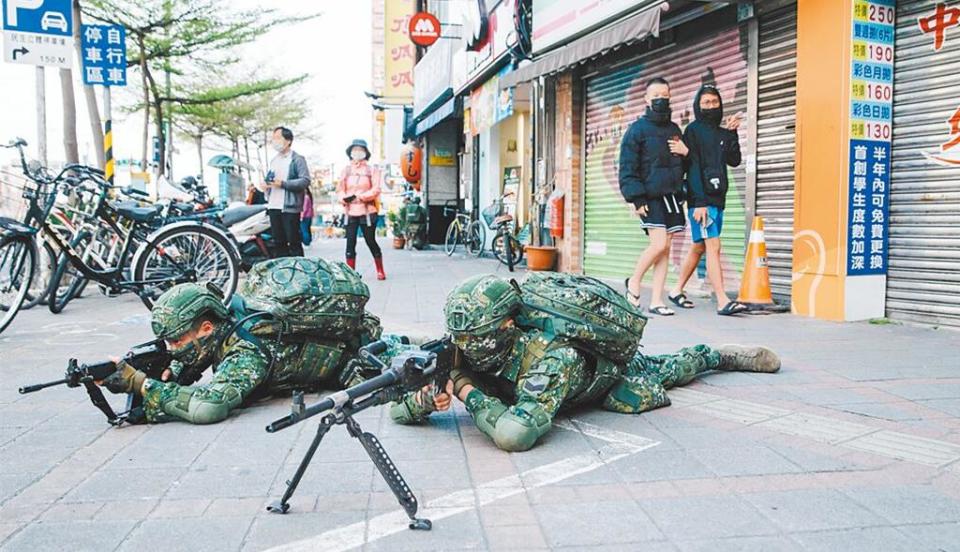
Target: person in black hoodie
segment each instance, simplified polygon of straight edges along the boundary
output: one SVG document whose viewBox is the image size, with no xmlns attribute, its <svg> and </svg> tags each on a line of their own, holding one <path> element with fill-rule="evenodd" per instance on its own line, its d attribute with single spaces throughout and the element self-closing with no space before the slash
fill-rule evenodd
<svg viewBox="0 0 960 552">
<path fill-rule="evenodd" d="M 650 238 L 650 244 L 637 261 L 633 275 L 625 280 L 627 299 L 635 306 L 639 306 L 641 282 L 648 268 L 654 267 L 653 285 L 649 312 L 664 316 L 673 315 L 674 311 L 664 304 L 663 295 L 668 268 L 670 247 L 673 236 L 685 228 L 682 193 L 683 189 L 684 158 L 689 152 L 681 138 L 681 130 L 671 119 L 669 83 L 661 78 L 654 78 L 647 83 L 645 93 L 647 108 L 645 114 L 630 125 L 621 142 L 619 166 L 619 186 L 625 201 L 633 205 L 642 222 L 641 226 Z"/>
<path fill-rule="evenodd" d="M 686 296 L 683 289 L 696 268 L 705 251 L 707 256 L 707 274 L 716 294 L 718 314 L 731 315 L 747 310 L 743 304 L 730 300 L 724 288 L 721 260 L 721 234 L 726 195 L 728 188 L 727 166 L 735 167 L 742 163 L 737 131 L 740 123 L 740 114 L 728 117 L 722 127 L 723 111 L 722 101 L 718 89 L 710 85 L 703 85 L 694 99 L 693 108 L 696 120 L 689 124 L 684 131 L 683 140 L 690 150 L 685 162 L 687 173 L 689 215 L 693 243 L 682 265 L 680 278 L 668 297 L 671 302 L 682 308 L 693 308 L 693 303 Z"/>
</svg>

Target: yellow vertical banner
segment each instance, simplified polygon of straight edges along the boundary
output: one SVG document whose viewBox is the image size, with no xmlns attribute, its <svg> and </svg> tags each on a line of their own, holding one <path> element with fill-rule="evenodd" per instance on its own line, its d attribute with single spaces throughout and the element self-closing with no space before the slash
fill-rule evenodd
<svg viewBox="0 0 960 552">
<path fill-rule="evenodd" d="M 384 70 L 384 83 L 382 103 L 387 104 L 413 104 L 413 69 L 416 62 L 416 49 L 408 36 L 408 27 L 411 16 L 415 13 L 416 3 L 412 0 L 386 0 L 384 8 Z"/>
</svg>

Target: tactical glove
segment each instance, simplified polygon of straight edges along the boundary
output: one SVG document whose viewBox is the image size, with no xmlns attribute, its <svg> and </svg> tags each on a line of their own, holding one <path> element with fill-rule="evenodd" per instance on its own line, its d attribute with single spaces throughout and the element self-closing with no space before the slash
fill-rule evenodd
<svg viewBox="0 0 960 552">
<path fill-rule="evenodd" d="M 134 368 L 126 362 L 121 360 L 117 365 L 117 370 L 102 381 L 102 385 L 112 392 L 118 394 L 139 392 L 143 384 L 147 377 L 145 373 Z"/>
</svg>

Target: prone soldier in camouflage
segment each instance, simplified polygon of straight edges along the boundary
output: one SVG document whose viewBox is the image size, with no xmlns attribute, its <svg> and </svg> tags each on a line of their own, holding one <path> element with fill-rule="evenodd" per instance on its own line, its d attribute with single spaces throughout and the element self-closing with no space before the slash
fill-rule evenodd
<svg viewBox="0 0 960 552">
<path fill-rule="evenodd" d="M 445 309 L 446 327 L 465 361 L 452 371 L 446 392 L 431 401 L 425 391 L 409 394 L 391 408 L 391 416 L 397 422 L 405 424 L 422 422 L 432 411 L 448 409 L 451 393 L 463 402 L 480 430 L 492 439 L 499 448 L 509 451 L 527 451 L 549 430 L 553 419 L 561 409 L 577 405 L 600 403 L 605 410 L 626 413 L 638 413 L 669 405 L 666 389 L 687 384 L 699 375 L 713 370 L 763 372 L 771 373 L 779 370 L 780 360 L 774 352 L 766 348 L 729 345 L 716 348 L 700 345 L 682 349 L 675 354 L 650 356 L 635 352 L 626 363 L 617 363 L 597 354 L 589 354 L 569 340 L 539 329 L 521 328 L 516 322 L 522 308 L 521 296 L 513 284 L 491 275 L 469 278 L 455 288 L 447 298 Z"/>
<path fill-rule="evenodd" d="M 167 374 L 160 380 L 153 379 L 120 360 L 117 372 L 101 383 L 114 393 L 140 393 L 143 398 L 144 418 L 149 422 L 162 422 L 177 419 L 197 424 L 208 424 L 222 421 L 230 412 L 255 395 L 285 394 L 293 390 L 314 390 L 318 388 L 339 388 L 356 382 L 349 367 L 359 347 L 380 337 L 380 321 L 369 315 L 365 316 L 362 331 L 352 340 L 323 340 L 319 339 L 288 341 L 257 337 L 258 324 L 236 327 L 236 322 L 246 313 L 224 306 L 222 296 L 215 290 L 199 284 L 185 283 L 173 287 L 159 298 L 152 309 L 152 329 L 157 337 L 165 340 L 174 360 L 168 369 L 173 376 L 187 370 L 191 375 L 187 381 L 195 382 L 206 368 L 216 367 L 211 382 L 200 385 L 183 385 L 167 381 Z M 384 336 L 399 348 L 401 339 Z"/>
</svg>

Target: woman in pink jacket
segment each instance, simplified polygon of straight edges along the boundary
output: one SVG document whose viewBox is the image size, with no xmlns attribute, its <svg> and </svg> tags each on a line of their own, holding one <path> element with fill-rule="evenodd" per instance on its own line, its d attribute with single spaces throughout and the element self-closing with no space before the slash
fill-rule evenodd
<svg viewBox="0 0 960 552">
<path fill-rule="evenodd" d="M 344 208 L 346 217 L 346 262 L 352 268 L 356 269 L 356 247 L 358 228 L 362 228 L 364 238 L 375 262 L 378 280 L 385 280 L 385 275 L 382 259 L 382 253 L 376 241 L 375 232 L 378 219 L 377 201 L 381 192 L 381 172 L 367 164 L 371 155 L 365 140 L 357 139 L 345 150 L 352 163 L 345 168 L 339 180 L 337 188 L 337 196 Z"/>
</svg>

